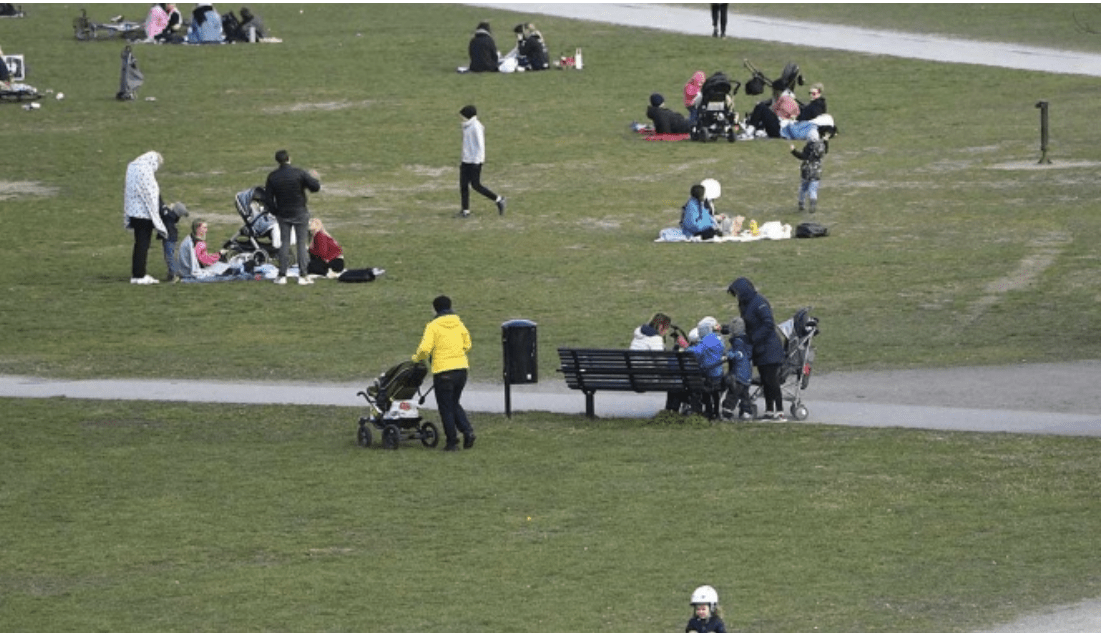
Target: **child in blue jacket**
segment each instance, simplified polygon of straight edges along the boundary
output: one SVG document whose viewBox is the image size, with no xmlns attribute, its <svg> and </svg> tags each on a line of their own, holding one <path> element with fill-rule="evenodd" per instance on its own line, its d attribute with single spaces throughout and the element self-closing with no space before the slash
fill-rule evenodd
<svg viewBox="0 0 1104 635">
<path fill-rule="evenodd" d="M 687 238 L 699 237 L 704 240 L 712 239 L 718 234 L 716 223 L 709 207 L 706 203 L 704 186 L 696 184 L 690 189 L 690 197 L 687 202 L 682 208 L 683 212 L 680 226 Z"/>
<path fill-rule="evenodd" d="M 697 326 L 698 342 L 690 346 L 687 350 L 695 355 L 705 375 L 710 390 L 703 396 L 704 415 L 711 419 L 718 418 L 720 395 L 724 385 L 725 344 L 718 334 L 720 327 L 716 319 L 712 317 L 705 317 Z"/>
<path fill-rule="evenodd" d="M 750 387 L 752 380 L 752 348 L 746 333 L 746 328 L 742 318 L 736 316 L 729 322 L 728 330 L 730 347 L 726 355 L 729 365 L 729 371 L 724 378 L 724 384 L 727 392 L 721 407 L 721 416 L 727 419 L 733 419 L 739 411 L 740 420 L 751 419 Z"/>
</svg>

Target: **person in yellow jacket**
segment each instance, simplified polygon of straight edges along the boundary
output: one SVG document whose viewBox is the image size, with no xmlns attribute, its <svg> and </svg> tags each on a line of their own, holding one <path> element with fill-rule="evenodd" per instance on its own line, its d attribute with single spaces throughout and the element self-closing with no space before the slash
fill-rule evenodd
<svg viewBox="0 0 1104 635">
<path fill-rule="evenodd" d="M 426 325 L 422 339 L 412 358 L 413 362 L 420 362 L 432 357 L 431 369 L 438 408 L 445 431 L 446 439 L 445 451 L 456 451 L 458 447 L 457 430 L 464 435 L 463 447 L 470 450 L 477 437 L 460 403 L 460 399 L 467 380 L 469 364 L 466 353 L 472 348 L 470 334 L 461 320 L 452 310 L 451 298 L 441 295 L 434 299 L 433 306 L 437 317 Z"/>
</svg>

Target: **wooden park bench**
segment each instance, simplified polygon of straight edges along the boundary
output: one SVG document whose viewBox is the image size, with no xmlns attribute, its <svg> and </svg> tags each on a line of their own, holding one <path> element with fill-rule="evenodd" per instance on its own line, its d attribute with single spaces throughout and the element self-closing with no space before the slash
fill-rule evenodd
<svg viewBox="0 0 1104 635">
<path fill-rule="evenodd" d="M 706 392 L 705 379 L 697 359 L 690 353 L 682 351 L 639 351 L 619 349 L 581 349 L 559 348 L 560 367 L 557 371 L 563 373 L 569 388 L 582 391 L 586 399 L 586 416 L 594 417 L 594 393 L 600 390 L 647 392 L 681 392 L 689 394 Z"/>
</svg>

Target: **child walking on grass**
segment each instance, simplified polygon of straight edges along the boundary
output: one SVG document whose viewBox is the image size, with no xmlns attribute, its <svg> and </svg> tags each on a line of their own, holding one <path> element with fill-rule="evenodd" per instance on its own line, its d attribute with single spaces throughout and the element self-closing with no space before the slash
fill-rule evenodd
<svg viewBox="0 0 1104 635">
<path fill-rule="evenodd" d="M 807 143 L 801 151 L 796 150 L 794 143 L 790 145 L 791 154 L 801 161 L 801 183 L 798 196 L 798 211 L 804 211 L 806 198 L 808 200 L 810 213 L 816 213 L 819 186 L 822 174 L 822 162 L 829 149 L 828 140 L 835 134 L 835 128 L 831 126 L 822 126 L 818 130 L 810 131 L 807 139 Z"/>
</svg>

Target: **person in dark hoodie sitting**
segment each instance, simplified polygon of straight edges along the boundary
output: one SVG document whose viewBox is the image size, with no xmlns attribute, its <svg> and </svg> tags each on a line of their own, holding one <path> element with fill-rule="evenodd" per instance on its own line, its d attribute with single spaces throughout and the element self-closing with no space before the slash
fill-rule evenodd
<svg viewBox="0 0 1104 635">
<path fill-rule="evenodd" d="M 653 93 L 650 97 L 650 104 L 646 112 L 648 118 L 652 120 L 656 134 L 688 134 L 692 130 L 689 121 L 682 115 L 666 108 L 663 96 L 658 93 Z"/>
<path fill-rule="evenodd" d="M 498 72 L 499 59 L 498 50 L 491 33 L 489 22 L 480 22 L 469 43 L 469 72 Z"/>
</svg>

